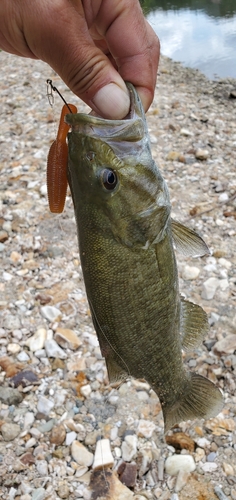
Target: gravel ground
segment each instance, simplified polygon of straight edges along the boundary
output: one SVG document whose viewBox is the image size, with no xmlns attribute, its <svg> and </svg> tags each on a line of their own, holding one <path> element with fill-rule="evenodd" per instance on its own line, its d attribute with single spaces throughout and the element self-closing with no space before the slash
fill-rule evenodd
<svg viewBox="0 0 236 500">
<path fill-rule="evenodd" d="M 168 183 L 173 207 L 173 216 L 198 231 L 210 247 L 212 256 L 196 259 L 186 258 L 178 254 L 180 289 L 185 296 L 203 307 L 209 315 L 210 331 L 201 347 L 185 356 L 186 366 L 214 381 L 224 391 L 225 405 L 218 418 L 183 423 L 168 433 L 164 440 L 162 414 L 157 397 L 144 381 L 130 380 L 119 387 L 110 387 L 89 312 L 81 273 L 71 195 L 67 197 L 65 212 L 60 216 L 49 213 L 45 181 L 45 168 L 48 148 L 54 138 L 62 103 L 56 96 L 53 110 L 49 105 L 46 94 L 46 79 L 51 77 L 67 101 L 76 103 L 76 99 L 46 64 L 22 59 L 0 52 L 2 67 L 0 95 L 1 109 L 0 141 L 1 145 L 0 230 L 1 273 L 0 291 L 0 494 L 2 499 L 28 500 L 59 499 L 83 499 L 143 500 L 147 499 L 176 500 L 195 499 L 199 500 L 236 499 L 236 312 L 235 308 L 236 288 L 236 80 L 210 82 L 199 72 L 185 68 L 166 58 L 162 58 L 154 102 L 147 115 L 153 153 Z M 83 103 L 79 103 L 79 111 L 87 110 Z"/>
</svg>

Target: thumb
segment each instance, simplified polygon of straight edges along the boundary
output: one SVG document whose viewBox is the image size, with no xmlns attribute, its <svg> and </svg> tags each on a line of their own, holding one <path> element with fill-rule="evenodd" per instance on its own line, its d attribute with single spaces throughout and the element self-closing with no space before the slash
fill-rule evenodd
<svg viewBox="0 0 236 500">
<path fill-rule="evenodd" d="M 128 91 L 124 81 L 114 67 L 109 59 L 100 48 L 96 46 L 89 32 L 87 23 L 84 17 L 84 13 L 74 9 L 72 5 L 68 4 L 63 16 L 58 12 L 53 11 L 53 21 L 45 20 L 43 42 L 42 39 L 42 31 L 40 34 L 40 43 L 37 44 L 35 32 L 31 38 L 32 43 L 29 43 L 29 36 L 26 37 L 31 50 L 35 55 L 49 64 L 59 75 L 73 92 L 91 107 L 100 116 L 111 119 L 119 119 L 123 118 L 128 114 L 130 106 L 130 99 Z M 66 25 L 70 26 L 68 30 L 65 29 Z"/>
</svg>

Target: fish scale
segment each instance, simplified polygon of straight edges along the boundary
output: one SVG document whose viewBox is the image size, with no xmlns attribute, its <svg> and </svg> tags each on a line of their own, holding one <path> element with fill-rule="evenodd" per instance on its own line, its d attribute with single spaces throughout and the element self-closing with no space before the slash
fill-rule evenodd
<svg viewBox="0 0 236 500">
<path fill-rule="evenodd" d="M 195 373 L 187 371 L 182 360 L 182 349 L 195 348 L 202 340 L 208 329 L 207 317 L 201 307 L 184 300 L 180 295 L 174 245 L 187 255 L 203 255 L 210 252 L 199 235 L 192 230 L 171 219 L 171 207 L 167 186 L 152 156 L 145 117 L 141 102 L 135 89 L 131 84 L 127 84 L 130 93 L 131 107 L 129 116 L 123 120 L 108 120 L 84 114 L 66 114 L 66 122 L 71 128 L 68 138 L 69 153 L 68 178 L 72 194 L 77 224 L 80 255 L 86 290 L 95 329 L 98 336 L 102 354 L 105 358 L 110 382 L 122 380 L 130 376 L 146 379 L 160 399 L 164 417 L 165 431 L 178 422 L 188 419 L 213 417 L 222 409 L 223 400 L 221 392 L 211 381 Z"/>
</svg>

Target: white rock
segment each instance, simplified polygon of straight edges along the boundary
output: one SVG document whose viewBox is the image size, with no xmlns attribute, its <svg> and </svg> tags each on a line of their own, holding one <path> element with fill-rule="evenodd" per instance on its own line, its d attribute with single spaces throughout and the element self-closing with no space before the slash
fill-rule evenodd
<svg viewBox="0 0 236 500">
<path fill-rule="evenodd" d="M 182 273 L 182 278 L 185 280 L 192 280 L 196 279 L 199 275 L 200 274 L 200 270 L 199 268 L 194 266 L 190 266 L 186 265 Z"/>
<path fill-rule="evenodd" d="M 45 343 L 46 337 L 46 330 L 43 328 L 39 328 L 32 337 L 29 338 L 25 343 L 29 348 L 31 352 L 34 352 L 43 348 Z"/>
<path fill-rule="evenodd" d="M 173 476 L 177 475 L 180 470 L 184 471 L 189 473 L 190 472 L 194 471 L 196 467 L 193 457 L 190 455 L 172 455 L 166 459 L 165 465 L 165 469 L 166 473 Z"/>
<path fill-rule="evenodd" d="M 224 472 L 225 472 L 227 476 L 232 476 L 236 475 L 234 473 L 234 469 L 232 465 L 228 463 L 224 462 L 223 461 L 223 466 Z"/>
<path fill-rule="evenodd" d="M 13 277 L 13 275 L 5 271 L 2 273 L 2 277 L 4 281 L 11 281 Z"/>
<path fill-rule="evenodd" d="M 78 465 L 76 469 L 76 471 L 75 476 L 78 477 L 84 476 L 87 472 L 88 471 L 88 467 L 84 466 L 80 466 Z M 83 482 L 85 482 L 84 480 Z"/>
<path fill-rule="evenodd" d="M 114 464 L 114 459 L 111 452 L 109 439 L 102 439 L 97 441 L 96 446 L 94 460 L 92 469 L 101 469 L 104 467 L 112 467 Z"/>
<path fill-rule="evenodd" d="M 181 128 L 180 133 L 180 135 L 182 135 L 186 137 L 190 137 L 193 136 L 193 132 L 187 129 L 183 128 Z"/>
<path fill-rule="evenodd" d="M 15 354 L 19 353 L 20 349 L 21 351 L 21 346 L 19 344 L 13 343 L 9 343 L 7 346 L 7 351 L 11 354 Z"/>
<path fill-rule="evenodd" d="M 50 322 L 54 322 L 60 320 L 61 316 L 61 311 L 57 308 L 55 306 L 51 306 L 48 305 L 41 307 L 41 312 L 42 316 Z"/>
<path fill-rule="evenodd" d="M 21 351 L 17 356 L 17 360 L 21 362 L 29 361 L 30 357 L 28 355 L 25 351 Z"/>
<path fill-rule="evenodd" d="M 75 440 L 72 444 L 71 449 L 71 453 L 74 460 L 80 465 L 86 466 L 88 467 L 92 465 L 94 456 L 93 455 L 93 454 L 88 451 L 86 447 L 82 445 L 79 441 Z"/>
<path fill-rule="evenodd" d="M 110 436 L 111 441 L 113 441 L 117 438 L 118 434 L 118 427 L 116 426 L 112 428 L 111 427 Z"/>
<path fill-rule="evenodd" d="M 229 283 L 227 278 L 223 278 L 225 279 L 221 279 L 219 282 L 219 286 L 222 291 L 224 291 L 229 287 Z"/>
<path fill-rule="evenodd" d="M 124 461 L 130 462 L 136 454 L 137 452 L 137 437 L 134 433 L 133 435 L 127 435 L 122 443 L 121 447 L 122 451 L 122 457 Z"/>
<path fill-rule="evenodd" d="M 210 442 L 207 438 L 203 437 L 202 438 L 198 438 L 195 440 L 197 444 L 200 448 L 206 448 L 210 447 Z"/>
<path fill-rule="evenodd" d="M 180 469 L 177 476 L 175 487 L 175 492 L 177 493 L 182 490 L 182 489 L 185 485 L 187 482 L 189 476 L 189 472 L 184 471 L 186 470 Z"/>
<path fill-rule="evenodd" d="M 222 355 L 227 354 L 232 354 L 235 352 L 236 348 L 236 334 L 229 334 L 224 338 L 216 342 L 214 346 L 213 347 L 213 352 L 216 354 Z"/>
<path fill-rule="evenodd" d="M 26 412 L 25 416 L 24 417 L 24 430 L 25 430 L 31 427 L 33 423 L 35 418 L 34 417 L 34 413 L 32 412 Z"/>
<path fill-rule="evenodd" d="M 149 438 L 151 438 L 152 435 L 154 430 L 156 429 L 156 425 L 151 421 L 142 419 L 140 419 L 138 425 L 137 432 L 138 436 Z"/>
<path fill-rule="evenodd" d="M 210 278 L 204 282 L 203 286 L 203 290 L 201 295 L 203 299 L 209 300 L 213 299 L 217 289 L 218 288 L 220 284 L 220 280 L 214 277 L 212 277 Z"/>
<path fill-rule="evenodd" d="M 37 409 L 40 412 L 46 414 L 46 415 L 50 413 L 51 410 L 54 406 L 54 402 L 48 399 L 44 396 L 40 396 L 38 400 Z"/>
<path fill-rule="evenodd" d="M 69 431 L 66 435 L 66 446 L 70 446 L 73 442 L 74 441 L 75 441 L 77 436 L 76 432 L 72 431 L 70 433 Z"/>
<path fill-rule="evenodd" d="M 207 159 L 209 155 L 209 154 L 208 150 L 201 149 L 197 149 L 197 152 L 196 150 L 195 155 L 196 159 L 202 160 L 202 161 Z"/>
<path fill-rule="evenodd" d="M 149 398 L 149 394 L 145 391 L 137 391 L 137 396 L 140 401 L 147 401 Z"/>
<path fill-rule="evenodd" d="M 226 259 L 222 257 L 223 258 L 219 258 L 219 264 L 223 267 L 227 269 L 230 269 L 232 265 L 232 263 Z"/>
<path fill-rule="evenodd" d="M 217 463 L 213 462 L 206 462 L 202 464 L 201 463 L 201 467 L 204 472 L 211 472 L 215 471 L 218 467 Z"/>
<path fill-rule="evenodd" d="M 120 448 L 116 446 L 114 449 L 115 456 L 117 459 L 121 458 L 122 455 L 121 450 Z"/>
<path fill-rule="evenodd" d="M 81 395 L 87 398 L 88 397 L 89 397 L 92 391 L 91 386 L 89 384 L 85 384 L 87 385 L 81 386 L 80 391 Z"/>
<path fill-rule="evenodd" d="M 199 447 L 197 447 L 195 452 L 195 456 L 194 458 L 196 463 L 203 459 L 205 457 L 205 453 L 204 449 L 203 449 Z"/>
<path fill-rule="evenodd" d="M 36 462 L 36 466 L 38 473 L 42 476 L 47 476 L 48 474 L 48 464 L 46 460 L 40 460 Z"/>
<path fill-rule="evenodd" d="M 220 201 L 218 202 L 223 202 L 223 203 L 228 201 L 229 198 L 228 193 L 224 192 L 220 194 L 218 200 Z"/>
<path fill-rule="evenodd" d="M 32 437 L 26 442 L 25 447 L 27 449 L 31 448 L 35 446 L 37 442 L 35 438 L 33 437 Z"/>
<path fill-rule="evenodd" d="M 35 427 L 31 428 L 29 432 L 30 432 L 30 434 L 38 440 L 39 439 L 42 437 L 42 433 L 36 428 Z"/>
<path fill-rule="evenodd" d="M 47 196 L 47 186 L 48 185 L 44 184 L 40 187 L 40 194 L 43 196 Z"/>
<path fill-rule="evenodd" d="M 50 357 L 62 359 L 66 359 L 67 357 L 67 355 L 63 350 L 56 342 L 53 338 L 52 340 L 46 340 L 45 343 L 45 349 L 48 357 Z"/>
</svg>

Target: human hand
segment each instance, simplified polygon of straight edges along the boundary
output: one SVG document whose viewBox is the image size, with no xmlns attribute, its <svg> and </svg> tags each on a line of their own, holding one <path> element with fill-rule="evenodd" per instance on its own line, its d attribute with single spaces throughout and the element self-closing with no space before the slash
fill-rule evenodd
<svg viewBox="0 0 236 500">
<path fill-rule="evenodd" d="M 44 60 L 56 71 L 72 91 L 91 107 L 98 114 L 106 118 L 118 119 L 126 116 L 129 110 L 130 103 L 127 89 L 124 81 L 130 81 L 137 89 L 146 112 L 152 102 L 155 86 L 159 55 L 159 42 L 154 32 L 145 19 L 138 0 L 33 0 L 16 1 L 12 0 L 0 0 L 0 47 L 5 51 L 21 56 Z"/>
</svg>

